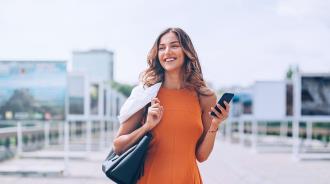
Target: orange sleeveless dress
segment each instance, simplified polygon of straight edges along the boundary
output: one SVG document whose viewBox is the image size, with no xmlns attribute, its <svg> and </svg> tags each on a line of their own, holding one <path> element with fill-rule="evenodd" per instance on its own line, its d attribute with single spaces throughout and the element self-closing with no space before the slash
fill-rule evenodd
<svg viewBox="0 0 330 184">
<path fill-rule="evenodd" d="M 203 126 L 201 118 L 201 111 L 198 99 L 197 93 L 194 91 L 186 89 L 169 89 L 161 87 L 157 96 L 159 99 L 161 104 L 164 108 L 163 116 L 159 124 L 152 130 L 153 138 L 149 146 L 144 167 L 144 174 L 137 183 L 140 184 L 202 184 L 202 181 L 196 160 L 195 152 L 197 143 L 203 131 Z"/>
</svg>

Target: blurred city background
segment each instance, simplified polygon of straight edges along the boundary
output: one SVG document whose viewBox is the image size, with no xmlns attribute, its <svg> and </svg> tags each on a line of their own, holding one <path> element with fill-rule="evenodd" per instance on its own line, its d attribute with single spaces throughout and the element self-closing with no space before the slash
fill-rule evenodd
<svg viewBox="0 0 330 184">
<path fill-rule="evenodd" d="M 119 126 L 117 118 L 120 108 L 138 81 L 139 74 L 146 68 L 147 54 L 158 34 L 167 27 L 181 27 L 190 35 L 199 56 L 205 80 L 209 86 L 217 92 L 218 99 L 225 91 L 235 93 L 231 106 L 230 117 L 220 127 L 213 152 L 207 161 L 199 164 L 204 183 L 209 184 L 230 183 L 234 184 L 283 183 L 309 183 L 326 184 L 330 183 L 330 15 L 330 0 L 275 0 L 265 1 L 257 0 L 181 1 L 164 1 L 60 0 L 56 1 L 24 0 L 0 0 L 0 182 L 10 184 L 23 183 L 30 184 L 113 183 L 101 172 L 101 165 L 111 147 L 113 139 Z"/>
</svg>

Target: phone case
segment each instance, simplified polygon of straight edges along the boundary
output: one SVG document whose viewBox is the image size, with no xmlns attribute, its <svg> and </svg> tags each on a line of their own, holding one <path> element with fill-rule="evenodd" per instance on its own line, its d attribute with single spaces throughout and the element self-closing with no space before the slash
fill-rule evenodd
<svg viewBox="0 0 330 184">
<path fill-rule="evenodd" d="M 225 107 L 224 101 L 228 102 L 226 103 L 230 103 L 230 102 L 232 99 L 234 95 L 233 93 L 224 93 L 220 99 L 219 100 L 217 104 L 220 104 L 224 109 Z M 217 106 L 213 107 L 219 112 L 221 113 L 221 111 Z M 213 116 L 217 116 L 216 115 L 214 112 L 211 112 L 212 117 Z"/>
</svg>

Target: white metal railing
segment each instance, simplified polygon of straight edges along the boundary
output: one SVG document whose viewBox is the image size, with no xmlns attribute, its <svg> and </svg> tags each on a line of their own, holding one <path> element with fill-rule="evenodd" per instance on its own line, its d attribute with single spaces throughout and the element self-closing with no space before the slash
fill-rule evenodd
<svg viewBox="0 0 330 184">
<path fill-rule="evenodd" d="M 225 126 L 225 136 L 226 140 L 231 140 L 232 136 L 232 126 L 236 123 L 238 127 L 238 133 L 237 131 L 239 141 L 243 146 L 246 139 L 249 139 L 251 142 L 251 147 L 253 151 L 256 151 L 258 146 L 258 141 L 261 137 L 259 133 L 266 133 L 265 130 L 259 129 L 260 125 L 264 125 L 268 122 L 280 122 L 280 129 L 279 136 L 274 136 L 277 141 L 289 140 L 291 147 L 291 152 L 294 159 L 298 160 L 302 158 L 310 158 L 315 159 L 330 158 L 330 152 L 326 154 L 308 154 L 303 153 L 303 145 L 301 144 L 302 140 L 299 136 L 300 126 L 301 122 L 306 122 L 306 142 L 311 144 L 312 140 L 312 136 L 313 130 L 312 126 L 314 122 L 323 123 L 330 123 L 330 118 L 324 118 L 302 117 L 299 121 L 295 121 L 292 117 L 287 117 L 280 119 L 257 119 L 252 116 L 245 116 L 241 117 L 231 117 L 226 121 Z M 251 134 L 247 135 L 244 131 L 245 129 L 244 127 L 246 122 L 251 122 Z M 290 139 L 287 135 L 288 131 L 288 122 L 292 122 L 292 131 L 291 129 L 292 136 Z M 327 150 L 330 148 L 325 148 L 323 149 Z M 272 145 L 272 143 L 269 144 Z"/>
</svg>

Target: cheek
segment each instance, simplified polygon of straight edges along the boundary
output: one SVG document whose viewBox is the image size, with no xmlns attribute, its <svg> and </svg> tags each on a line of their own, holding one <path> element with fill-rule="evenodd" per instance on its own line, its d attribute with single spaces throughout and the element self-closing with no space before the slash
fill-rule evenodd
<svg viewBox="0 0 330 184">
<path fill-rule="evenodd" d="M 163 56 L 163 54 L 159 53 L 157 55 L 159 61 L 161 61 L 161 59 Z"/>
<path fill-rule="evenodd" d="M 184 63 L 184 57 L 180 59 L 179 66 L 182 67 L 183 67 Z"/>
<path fill-rule="evenodd" d="M 162 54 L 158 54 L 158 59 L 159 63 L 162 67 L 163 69 L 164 67 L 164 63 L 161 58 L 163 57 Z"/>
<path fill-rule="evenodd" d="M 178 54 L 180 58 L 180 64 L 183 64 L 185 59 L 185 56 L 183 52 L 182 52 Z"/>
<path fill-rule="evenodd" d="M 179 59 L 184 59 L 185 54 L 184 54 L 183 50 L 177 50 L 179 51 L 175 54 L 181 58 Z"/>
</svg>

